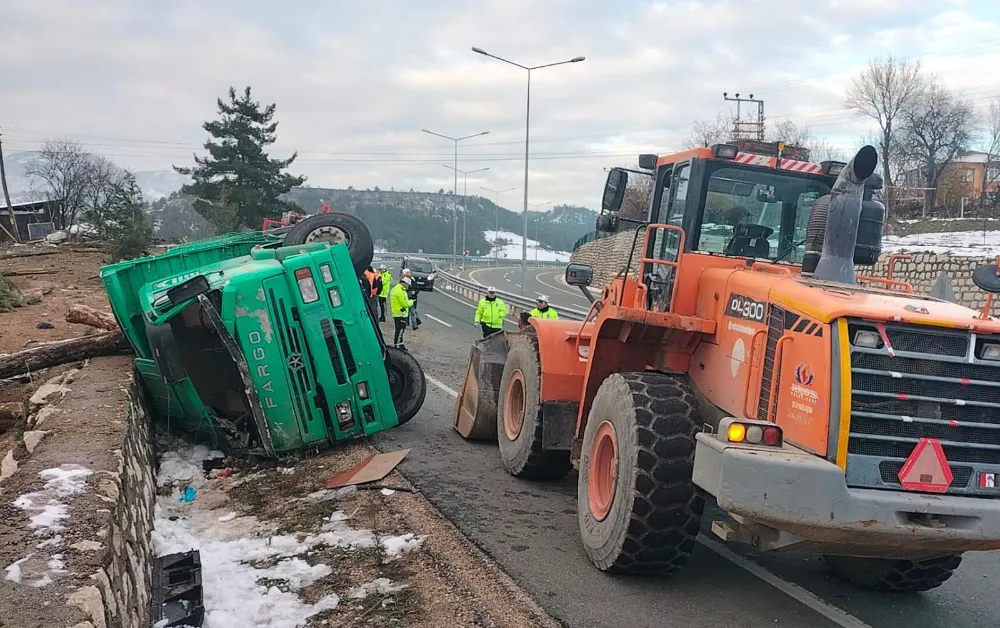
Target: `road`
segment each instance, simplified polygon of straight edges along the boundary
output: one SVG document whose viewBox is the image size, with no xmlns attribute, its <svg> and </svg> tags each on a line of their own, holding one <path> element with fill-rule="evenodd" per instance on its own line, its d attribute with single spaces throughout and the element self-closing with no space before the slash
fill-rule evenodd
<svg viewBox="0 0 1000 628">
<path fill-rule="evenodd" d="M 540 294 L 547 295 L 550 300 L 550 305 L 564 305 L 585 310 L 591 306 L 579 289 L 566 285 L 563 281 L 563 269 L 555 268 L 534 269 L 528 268 L 526 275 L 526 288 L 523 294 L 528 297 L 534 297 Z M 521 273 L 518 267 L 467 269 L 461 275 L 484 285 L 493 286 L 502 291 L 521 293 Z"/>
<path fill-rule="evenodd" d="M 665 626 L 806 626 L 820 628 L 832 626 L 933 628 L 939 626 L 962 628 L 1000 625 L 1000 605 L 996 604 L 995 582 L 1000 581 L 1000 562 L 992 555 L 969 553 L 957 574 L 941 588 L 921 595 L 890 595 L 859 590 L 830 575 L 820 557 L 804 555 L 760 555 L 733 545 L 717 553 L 718 544 L 710 539 L 698 545 L 686 570 L 672 579 L 613 577 L 593 569 L 580 546 L 576 510 L 576 473 L 557 483 L 536 483 L 514 479 L 504 471 L 494 444 L 463 441 L 451 427 L 455 391 L 460 388 L 471 344 L 481 334 L 472 324 L 473 307 L 445 293 L 422 293 L 419 306 L 425 323 L 417 332 L 409 332 L 405 342 L 433 381 L 421 413 L 406 425 L 376 437 L 376 444 L 383 449 L 413 448 L 400 469 L 467 536 L 489 554 L 550 613 L 571 628 L 626 626 L 633 628 L 659 628 Z M 474 279 L 495 281 L 511 269 L 482 269 Z M 556 269 L 532 270 L 532 282 L 545 286 Z"/>
</svg>

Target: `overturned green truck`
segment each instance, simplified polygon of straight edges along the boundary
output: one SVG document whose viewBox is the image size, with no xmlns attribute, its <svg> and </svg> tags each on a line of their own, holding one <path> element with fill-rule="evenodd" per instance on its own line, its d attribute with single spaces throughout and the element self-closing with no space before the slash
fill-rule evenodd
<svg viewBox="0 0 1000 628">
<path fill-rule="evenodd" d="M 136 355 L 135 363 L 155 415 L 170 428 L 210 442 L 231 453 L 280 456 L 386 430 L 411 419 L 423 403 L 427 386 L 420 366 L 410 354 L 385 344 L 373 308 L 359 286 L 358 273 L 370 264 L 373 254 L 371 237 L 363 222 L 348 214 L 326 213 L 307 218 L 293 227 L 262 232 L 230 234 L 175 247 L 162 254 L 103 267 L 100 275 L 114 314 Z"/>
</svg>

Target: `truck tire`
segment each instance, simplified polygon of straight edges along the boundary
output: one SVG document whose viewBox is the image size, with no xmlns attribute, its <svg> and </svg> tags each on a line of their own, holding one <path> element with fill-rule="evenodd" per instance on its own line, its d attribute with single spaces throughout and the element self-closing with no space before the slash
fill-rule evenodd
<svg viewBox="0 0 1000 628">
<path fill-rule="evenodd" d="M 685 377 L 653 373 L 620 373 L 609 376 L 599 388 L 590 411 L 582 445 L 578 484 L 578 517 L 583 545 L 592 563 L 602 570 L 623 573 L 669 575 L 681 569 L 688 560 L 700 529 L 704 500 L 693 484 L 692 475 L 696 435 L 702 424 L 697 398 Z"/>
<path fill-rule="evenodd" d="M 365 224 L 356 216 L 340 212 L 332 212 L 310 216 L 291 227 L 284 238 L 283 244 L 289 246 L 317 242 L 327 242 L 331 244 L 347 243 L 353 267 L 359 276 L 371 263 L 374 256 L 374 246 L 370 232 Z"/>
<path fill-rule="evenodd" d="M 418 362 L 409 352 L 393 347 L 386 347 L 387 356 L 386 367 L 392 398 L 398 417 L 399 425 L 404 424 L 414 417 L 422 406 L 426 393 L 426 383 L 425 376 Z"/>
<path fill-rule="evenodd" d="M 572 467 L 568 451 L 542 450 L 542 411 L 540 395 L 540 364 L 536 338 L 512 335 L 500 383 L 497 417 L 497 431 L 500 454 L 505 468 L 512 475 L 529 479 L 546 480 L 558 479 L 566 476 Z"/>
<path fill-rule="evenodd" d="M 900 592 L 919 592 L 926 591 L 939 587 L 951 577 L 962 561 L 962 554 L 955 554 L 923 561 L 835 556 L 824 556 L 834 573 L 861 588 Z"/>
</svg>

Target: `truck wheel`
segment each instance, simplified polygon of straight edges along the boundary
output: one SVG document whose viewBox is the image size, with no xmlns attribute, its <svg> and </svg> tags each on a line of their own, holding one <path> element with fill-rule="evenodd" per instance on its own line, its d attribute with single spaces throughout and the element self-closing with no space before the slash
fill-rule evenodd
<svg viewBox="0 0 1000 628">
<path fill-rule="evenodd" d="M 392 400 L 398 416 L 399 425 L 406 423 L 418 412 L 424 401 L 426 393 L 426 382 L 424 374 L 417 360 L 408 352 L 392 347 L 386 347 L 387 357 L 386 366 Z"/>
<path fill-rule="evenodd" d="M 572 468 L 568 451 L 542 451 L 542 411 L 540 399 L 540 365 L 536 340 L 520 336 L 512 336 L 500 383 L 500 389 L 497 413 L 497 429 L 500 455 L 506 470 L 512 475 L 530 479 L 549 480 L 563 478 Z"/>
<path fill-rule="evenodd" d="M 366 225 L 354 215 L 338 212 L 332 212 L 311 216 L 294 225 L 285 236 L 283 244 L 288 246 L 318 242 L 326 242 L 332 244 L 347 243 L 354 270 L 360 275 L 370 265 L 374 255 L 374 249 L 372 237 Z"/>
<path fill-rule="evenodd" d="M 578 515 L 582 541 L 590 560 L 601 570 L 627 573 L 668 575 L 677 572 L 687 561 L 699 533 L 704 501 L 693 485 L 692 476 L 696 434 L 702 424 L 698 401 L 686 378 L 654 373 L 623 373 L 610 375 L 599 388 L 590 411 L 583 439 L 578 486 Z"/>
<path fill-rule="evenodd" d="M 918 592 L 931 590 L 940 586 L 951 577 L 962 561 L 962 554 L 954 554 L 938 558 L 922 561 L 836 556 L 825 556 L 825 559 L 835 573 L 857 586 L 862 588 L 901 592 Z"/>
</svg>

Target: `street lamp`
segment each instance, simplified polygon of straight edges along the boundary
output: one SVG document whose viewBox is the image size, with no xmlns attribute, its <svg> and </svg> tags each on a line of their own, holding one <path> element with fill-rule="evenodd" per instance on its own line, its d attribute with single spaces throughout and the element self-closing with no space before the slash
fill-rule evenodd
<svg viewBox="0 0 1000 628">
<path fill-rule="evenodd" d="M 498 250 L 496 246 L 496 243 L 498 239 L 499 227 L 499 206 L 500 194 L 518 189 L 513 187 L 502 190 L 494 190 L 483 186 L 479 186 L 484 190 L 496 194 L 495 209 L 495 232 L 493 244 L 494 254 L 495 259 L 498 265 Z"/>
<path fill-rule="evenodd" d="M 420 129 L 424 132 L 454 142 L 454 166 L 455 170 L 453 196 L 453 256 L 452 263 L 453 269 L 457 264 L 457 182 L 458 146 L 458 142 L 475 137 L 486 135 L 490 132 L 486 131 L 478 133 L 456 138 L 438 133 L 425 129 Z"/>
<path fill-rule="evenodd" d="M 542 203 L 532 204 L 532 208 L 536 211 L 534 218 L 536 229 L 535 236 L 536 234 L 535 243 L 536 241 L 535 250 L 535 261 L 537 266 L 538 259 L 539 237 L 538 235 L 539 231 L 539 215 L 537 212 L 538 209 L 547 205 L 551 204 L 551 201 L 547 201 Z"/>
<path fill-rule="evenodd" d="M 524 295 L 526 272 L 526 244 L 528 233 L 528 178 L 530 123 L 530 92 L 531 72 L 535 70 L 560 65 L 585 61 L 585 56 L 578 56 L 568 60 L 534 66 L 526 66 L 489 53 L 480 48 L 472 47 L 473 52 L 501 61 L 527 71 L 528 75 L 526 105 L 525 167 L 524 183 L 523 226 L 521 272 L 521 294 Z"/>
<path fill-rule="evenodd" d="M 468 209 L 467 184 L 467 176 L 470 174 L 480 173 L 490 170 L 489 167 L 468 171 L 459 170 L 443 163 L 443 166 L 456 172 L 463 174 L 463 228 L 462 234 L 463 266 L 464 269 L 466 245 L 466 218 Z"/>
</svg>

